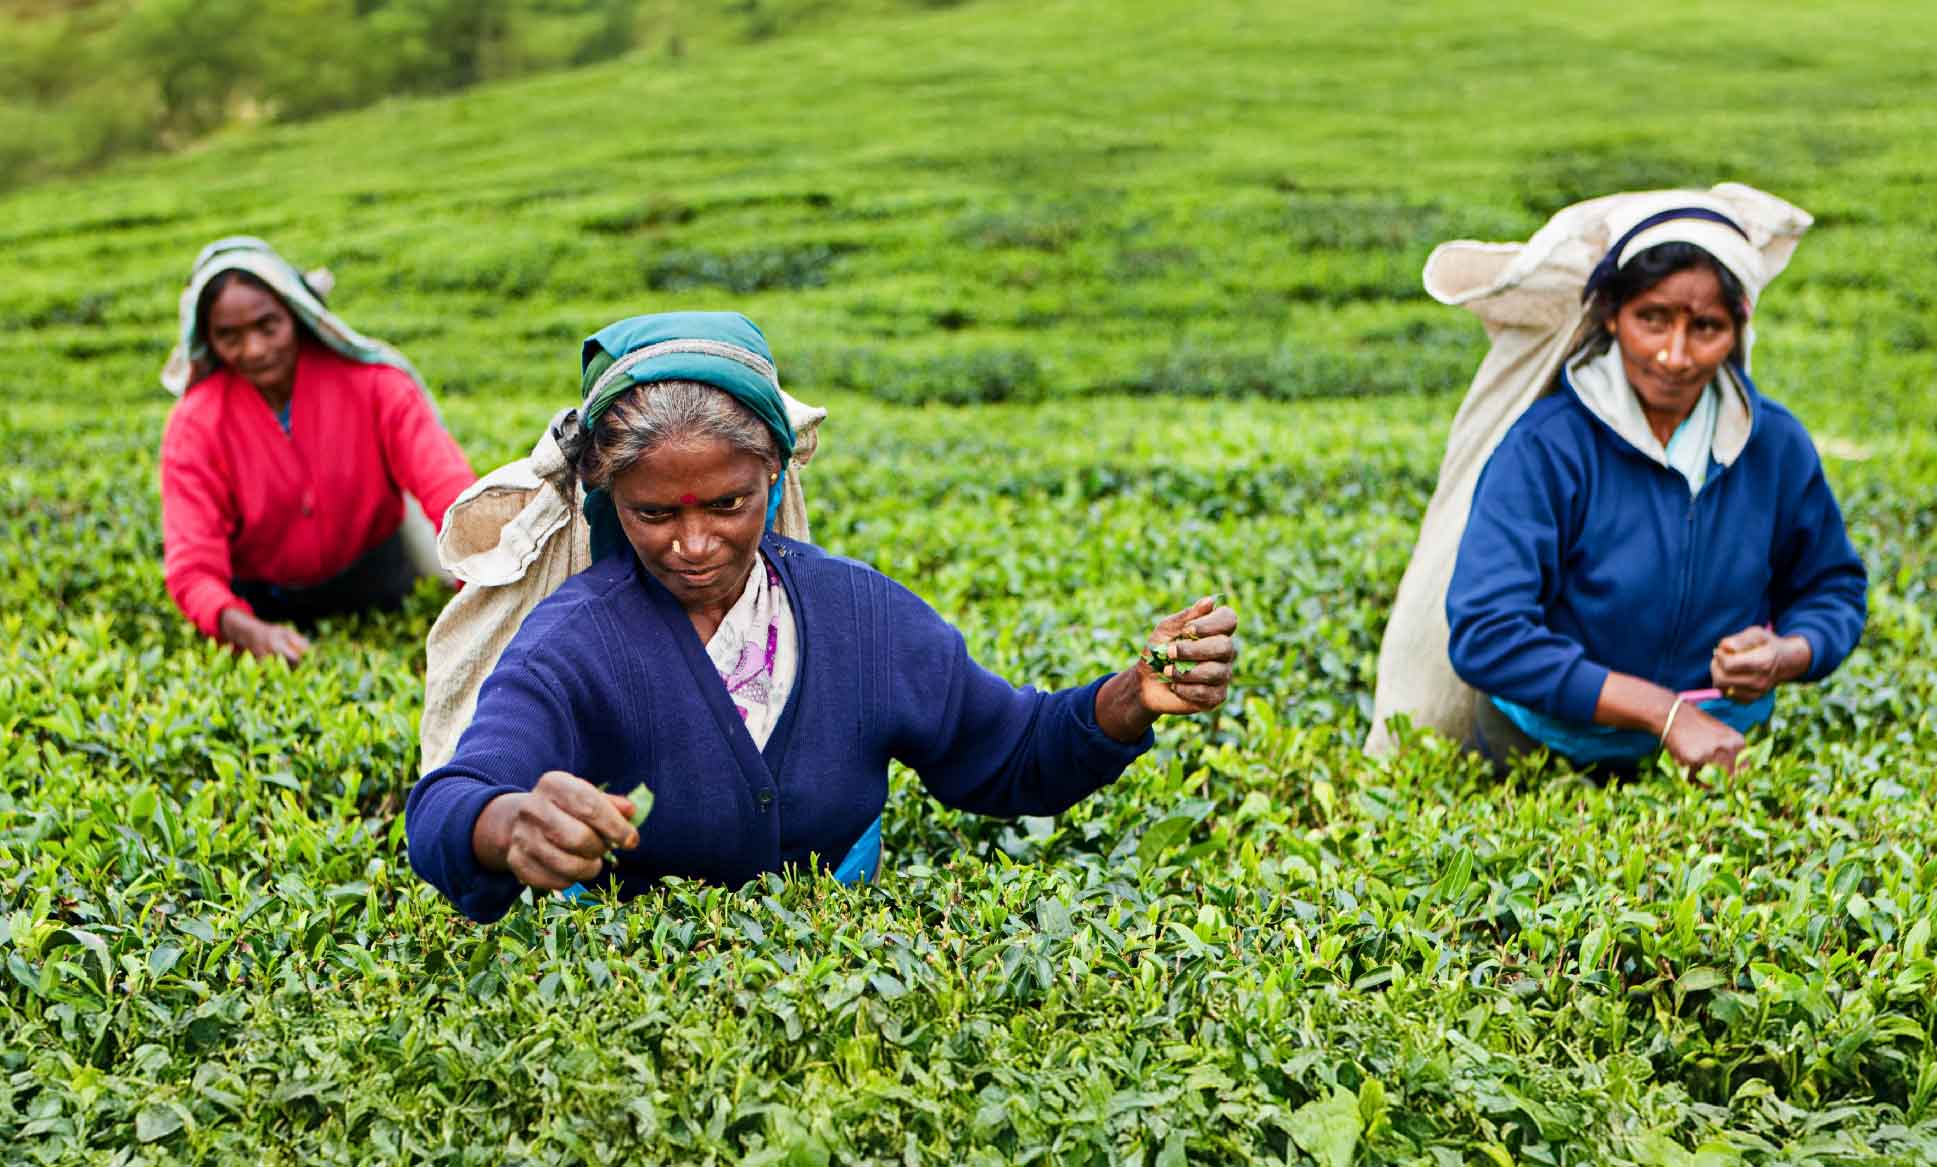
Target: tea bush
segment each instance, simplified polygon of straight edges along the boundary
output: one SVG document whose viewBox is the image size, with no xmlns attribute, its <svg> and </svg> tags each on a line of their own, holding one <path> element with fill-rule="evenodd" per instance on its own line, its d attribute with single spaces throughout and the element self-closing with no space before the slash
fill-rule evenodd
<svg viewBox="0 0 1937 1167">
<path fill-rule="evenodd" d="M 1039 4 L 898 5 L 675 67 L 650 57 L 216 140 L 202 149 L 0 199 L 0 880 L 0 1162 L 896 1163 L 1845 1164 L 1937 1161 L 1936 673 L 1937 409 L 1929 360 L 1933 23 L 1888 7 L 1703 9 L 1728 28 L 1725 56 L 1671 4 L 1505 18 L 1495 6 Z M 444 596 L 426 582 L 399 615 L 333 623 L 300 669 L 236 658 L 194 635 L 163 594 L 154 454 L 169 402 L 156 385 L 184 269 L 201 243 L 244 230 L 335 271 L 346 317 L 406 346 L 480 469 L 520 455 L 576 385 L 579 338 L 621 314 L 676 307 L 743 307 L 768 331 L 791 389 L 833 411 L 806 483 L 818 541 L 904 579 L 963 627 L 976 656 L 1018 681 L 1074 684 L 1126 662 L 1154 615 L 1216 590 L 1243 611 L 1241 681 L 1218 716 L 1162 726 L 1157 749 L 1110 789 L 1055 820 L 988 821 L 941 810 L 898 773 L 886 817 L 887 873 L 871 888 L 771 879 L 729 891 L 673 882 L 628 905 L 529 903 L 491 929 L 468 925 L 409 873 L 399 808 L 414 776 L 423 638 Z M 1874 583 L 1865 643 L 1827 684 L 1786 692 L 1743 773 L 1695 784 L 1663 769 L 1609 790 L 1531 763 L 1501 780 L 1429 737 L 1392 762 L 1361 756 L 1377 643 L 1482 330 L 1417 291 L 1418 266 L 1441 237 L 1521 238 L 1558 204 L 1625 185 L 1732 178 L 1774 189 L 1821 218 L 1758 312 L 1757 376 L 1812 427 Z"/>
</svg>

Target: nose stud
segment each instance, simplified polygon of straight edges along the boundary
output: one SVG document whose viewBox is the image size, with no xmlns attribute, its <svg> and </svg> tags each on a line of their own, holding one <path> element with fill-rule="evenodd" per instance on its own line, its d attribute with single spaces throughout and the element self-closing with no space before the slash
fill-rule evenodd
<svg viewBox="0 0 1937 1167">
<path fill-rule="evenodd" d="M 1660 350 L 1655 355 L 1655 361 L 1659 364 L 1667 364 L 1670 356 L 1666 350 Z"/>
<path fill-rule="evenodd" d="M 672 540 L 671 549 L 675 555 L 682 555 L 683 553 L 679 539 L 675 538 Z"/>
</svg>

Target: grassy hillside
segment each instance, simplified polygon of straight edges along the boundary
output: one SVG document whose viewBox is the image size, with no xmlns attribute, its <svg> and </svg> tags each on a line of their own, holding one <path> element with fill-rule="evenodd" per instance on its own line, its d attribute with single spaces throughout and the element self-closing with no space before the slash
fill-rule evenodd
<svg viewBox="0 0 1937 1167">
<path fill-rule="evenodd" d="M 1933 554 L 1937 552 L 1933 160 L 1937 25 L 1898 4 L 1786 10 L 1657 4 L 1501 18 L 1496 6 L 991 2 L 857 16 L 703 60 L 659 55 L 292 127 L 235 132 L 194 151 L 0 199 L 0 1040 L 0 1162 L 720 1162 L 1917 1163 L 1937 1158 L 1937 977 L 1929 936 L 1937 867 Z M 1163 727 L 1157 750 L 1114 787 L 1056 821 L 989 822 L 942 811 L 902 774 L 887 812 L 888 877 L 865 891 L 777 880 L 732 893 L 676 885 L 628 907 L 535 905 L 488 931 L 467 925 L 411 877 L 401 846 L 425 633 L 441 599 L 427 584 L 400 617 L 332 626 L 300 670 L 236 660 L 193 635 L 162 592 L 154 452 L 169 402 L 156 383 L 185 269 L 201 243 L 239 231 L 336 271 L 343 314 L 410 352 L 478 467 L 519 455 L 575 388 L 578 340 L 616 316 L 671 307 L 741 307 L 768 331 L 790 389 L 834 411 L 806 485 L 818 542 L 889 570 L 959 623 L 978 658 L 1020 682 L 1074 684 L 1128 661 L 1152 615 L 1218 589 L 1244 612 L 1244 684 L 1219 718 Z M 1477 324 L 1418 292 L 1419 266 L 1442 238 L 1521 238 L 1561 204 L 1617 188 L 1750 181 L 1814 211 L 1820 224 L 1761 303 L 1757 374 L 1815 432 L 1874 583 L 1866 643 L 1827 685 L 1786 693 L 1748 773 L 1696 788 L 1667 773 L 1603 791 L 1549 770 L 1498 781 L 1432 742 L 1389 764 L 1359 756 L 1377 643 L 1458 395 L 1485 345 Z"/>
<path fill-rule="evenodd" d="M 134 154 L 181 149 L 224 127 L 297 122 L 406 95 L 436 94 L 636 54 L 638 60 L 682 61 L 849 18 L 933 5 L 927 0 L 616 0 L 287 0 L 267 5 L 245 0 L 11 0 L 0 6 L 0 190 L 92 170 Z"/>
</svg>

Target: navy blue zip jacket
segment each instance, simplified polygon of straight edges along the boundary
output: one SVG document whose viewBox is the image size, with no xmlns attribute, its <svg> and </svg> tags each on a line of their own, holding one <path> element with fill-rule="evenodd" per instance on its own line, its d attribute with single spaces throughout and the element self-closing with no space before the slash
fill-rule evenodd
<svg viewBox="0 0 1937 1167">
<path fill-rule="evenodd" d="M 1806 680 L 1819 680 L 1837 667 L 1858 642 L 1866 614 L 1866 577 L 1807 431 L 1789 411 L 1758 393 L 1744 370 L 1729 365 L 1748 424 L 1739 448 L 1712 460 L 1707 478 L 1692 499 L 1684 477 L 1624 439 L 1563 372 L 1558 391 L 1537 401 L 1511 428 L 1482 471 L 1446 600 L 1452 667 L 1474 688 L 1565 720 L 1590 723 L 1609 670 L 1625 672 L 1678 691 L 1711 686 L 1710 659 L 1717 641 L 1750 626 L 1772 623 L 1778 635 L 1801 635 L 1813 651 Z"/>
<path fill-rule="evenodd" d="M 485 804 L 502 793 L 530 790 L 545 771 L 561 769 L 621 795 L 643 781 L 656 796 L 638 848 L 618 856 L 620 891 L 636 892 L 661 875 L 674 874 L 733 886 L 814 856 L 835 865 L 884 809 L 889 759 L 908 763 L 940 802 L 972 812 L 1000 816 L 1056 814 L 1117 777 L 1154 739 L 1122 744 L 1101 731 L 1094 716 L 1097 682 L 1052 694 L 1013 687 L 969 658 L 962 635 L 910 591 L 863 565 L 769 533 L 762 547 L 782 579 L 799 632 L 800 674 L 765 750 L 757 750 L 682 607 L 628 552 L 601 559 L 532 610 L 481 690 L 475 714 L 449 763 L 420 778 L 406 802 L 406 828 L 412 866 L 468 916 L 487 923 L 504 915 L 522 890 L 513 876 L 483 869 L 472 850 L 471 833 Z"/>
</svg>

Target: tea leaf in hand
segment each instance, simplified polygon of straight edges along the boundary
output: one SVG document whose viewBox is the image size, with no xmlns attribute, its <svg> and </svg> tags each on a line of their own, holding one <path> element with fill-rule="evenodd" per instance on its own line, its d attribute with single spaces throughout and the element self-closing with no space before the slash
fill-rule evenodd
<svg viewBox="0 0 1937 1167">
<path fill-rule="evenodd" d="M 1172 683 L 1177 678 L 1187 676 L 1194 667 L 1192 663 L 1178 660 L 1170 650 L 1174 648 L 1174 643 L 1162 645 L 1154 644 L 1149 645 L 1147 655 L 1151 669 L 1166 683 Z"/>
<path fill-rule="evenodd" d="M 652 810 L 654 799 L 651 789 L 645 783 L 639 783 L 625 797 L 632 803 L 634 808 L 630 818 L 631 824 L 636 828 L 642 825 Z"/>
<path fill-rule="evenodd" d="M 633 804 L 633 810 L 630 816 L 630 823 L 635 829 L 639 828 L 650 814 L 655 798 L 647 785 L 640 783 L 624 796 Z M 606 857 L 607 863 L 617 863 L 616 848 L 607 848 Z"/>
</svg>

